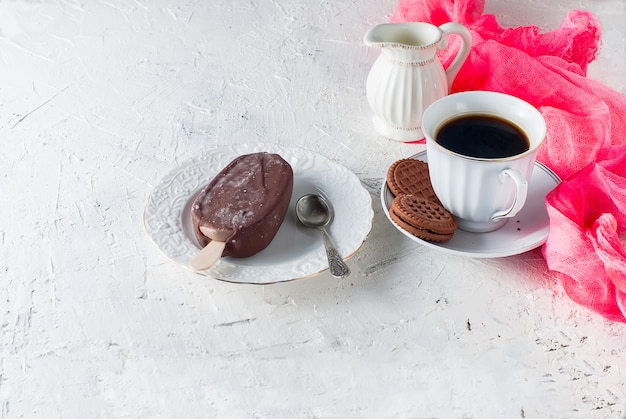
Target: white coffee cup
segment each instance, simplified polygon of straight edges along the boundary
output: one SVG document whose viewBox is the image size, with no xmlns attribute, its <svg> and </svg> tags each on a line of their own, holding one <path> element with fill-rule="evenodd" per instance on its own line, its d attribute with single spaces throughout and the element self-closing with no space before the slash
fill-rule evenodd
<svg viewBox="0 0 626 419">
<path fill-rule="evenodd" d="M 536 160 L 537 150 L 545 138 L 546 132 L 545 120 L 536 108 L 521 99 L 506 94 L 483 91 L 469 91 L 446 96 L 431 104 L 423 114 L 422 126 L 426 141 L 430 177 L 434 190 L 444 207 L 450 211 L 457 219 L 459 228 L 471 232 L 486 232 L 493 231 L 503 226 L 510 217 L 514 217 L 523 207 L 526 201 L 528 186 Z M 491 116 L 505 121 L 519 128 L 527 137 L 529 144 L 528 150 L 507 157 L 489 158 L 463 155 L 448 149 L 437 142 L 437 137 L 441 128 L 451 121 L 461 117 L 471 115 Z"/>
</svg>

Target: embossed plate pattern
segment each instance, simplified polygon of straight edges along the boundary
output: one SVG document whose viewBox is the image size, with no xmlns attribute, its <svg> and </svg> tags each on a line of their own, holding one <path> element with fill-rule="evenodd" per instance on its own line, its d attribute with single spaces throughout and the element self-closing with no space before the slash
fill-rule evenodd
<svg viewBox="0 0 626 419">
<path fill-rule="evenodd" d="M 193 233 L 190 213 L 190 206 L 198 192 L 224 167 L 237 156 L 262 151 L 277 153 L 290 163 L 294 172 L 294 188 L 287 216 L 272 243 L 264 250 L 249 258 L 224 257 L 211 269 L 202 273 L 210 277 L 230 282 L 243 283 L 266 284 L 313 276 L 327 269 L 327 259 L 319 232 L 304 227 L 297 222 L 294 212 L 295 201 L 305 193 L 318 193 L 328 198 L 335 209 L 335 218 L 330 228 L 330 232 L 342 256 L 347 259 L 357 251 L 369 234 L 372 225 L 373 213 L 370 194 L 364 189 L 356 175 L 344 167 L 331 161 L 319 154 L 299 148 L 284 147 L 274 144 L 244 144 L 223 147 L 202 153 L 197 157 L 186 161 L 163 178 L 150 195 L 144 214 L 144 223 L 146 231 L 158 248 L 171 260 L 189 269 L 189 261 L 200 250 Z"/>
</svg>

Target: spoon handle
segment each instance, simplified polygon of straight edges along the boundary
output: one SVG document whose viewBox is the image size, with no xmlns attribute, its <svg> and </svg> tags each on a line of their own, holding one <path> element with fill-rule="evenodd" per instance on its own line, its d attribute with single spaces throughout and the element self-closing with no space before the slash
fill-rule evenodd
<svg viewBox="0 0 626 419">
<path fill-rule="evenodd" d="M 335 246 L 328 233 L 325 228 L 320 228 L 320 229 L 325 247 L 329 265 L 331 275 L 337 278 L 342 278 L 348 276 L 350 272 L 348 267 L 342 259 L 337 251 Z"/>
</svg>

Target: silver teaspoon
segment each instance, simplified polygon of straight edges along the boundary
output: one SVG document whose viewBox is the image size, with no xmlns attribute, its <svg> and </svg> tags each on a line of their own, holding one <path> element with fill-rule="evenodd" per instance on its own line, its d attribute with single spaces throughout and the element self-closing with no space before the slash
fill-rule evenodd
<svg viewBox="0 0 626 419">
<path fill-rule="evenodd" d="M 319 195 L 313 194 L 307 194 L 298 199 L 295 207 L 295 211 L 298 219 L 304 226 L 318 229 L 321 233 L 324 243 L 328 260 L 330 272 L 334 277 L 341 278 L 346 277 L 350 273 L 349 269 L 338 253 L 335 246 L 330 237 L 326 228 L 332 222 L 334 215 L 334 210 L 328 201 Z"/>
</svg>

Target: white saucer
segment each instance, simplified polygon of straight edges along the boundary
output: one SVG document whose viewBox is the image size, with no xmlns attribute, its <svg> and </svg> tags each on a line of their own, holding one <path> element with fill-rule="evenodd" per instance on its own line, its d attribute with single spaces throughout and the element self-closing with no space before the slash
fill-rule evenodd
<svg viewBox="0 0 626 419">
<path fill-rule="evenodd" d="M 458 229 L 451 240 L 441 243 L 431 242 L 420 239 L 403 229 L 390 219 L 389 212 L 394 196 L 389 189 L 386 182 L 381 189 L 381 200 L 383 209 L 387 217 L 397 229 L 412 240 L 431 248 L 458 255 L 481 258 L 491 258 L 515 255 L 531 250 L 540 246 L 546 241 L 549 230 L 549 220 L 545 203 L 545 196 L 560 183 L 559 177 L 542 163 L 536 162 L 529 185 L 527 200 L 524 207 L 516 216 L 509 219 L 505 225 L 499 229 L 489 233 L 471 233 Z M 411 157 L 418 160 L 427 161 L 427 153 L 423 151 Z"/>
<path fill-rule="evenodd" d="M 303 226 L 297 222 L 294 212 L 296 199 L 307 193 L 317 193 L 326 197 L 332 204 L 335 211 L 334 220 L 330 227 L 330 234 L 344 260 L 353 255 L 360 247 L 369 234 L 372 225 L 373 213 L 370 194 L 363 187 L 357 176 L 346 168 L 329 160 L 321 155 L 304 149 L 264 143 L 225 146 L 201 153 L 196 157 L 186 161 L 163 178 L 151 193 L 144 214 L 144 223 L 147 233 L 160 250 L 170 259 L 188 269 L 190 261 L 200 249 L 194 234 L 190 213 L 190 207 L 199 191 L 224 167 L 237 156 L 262 151 L 280 154 L 292 167 L 294 174 L 294 187 L 288 213 L 278 232 L 268 247 L 252 257 L 246 258 L 223 257 L 212 269 L 200 273 L 216 279 L 239 283 L 266 284 L 313 276 L 328 269 L 328 263 L 321 236 L 318 231 Z"/>
</svg>

